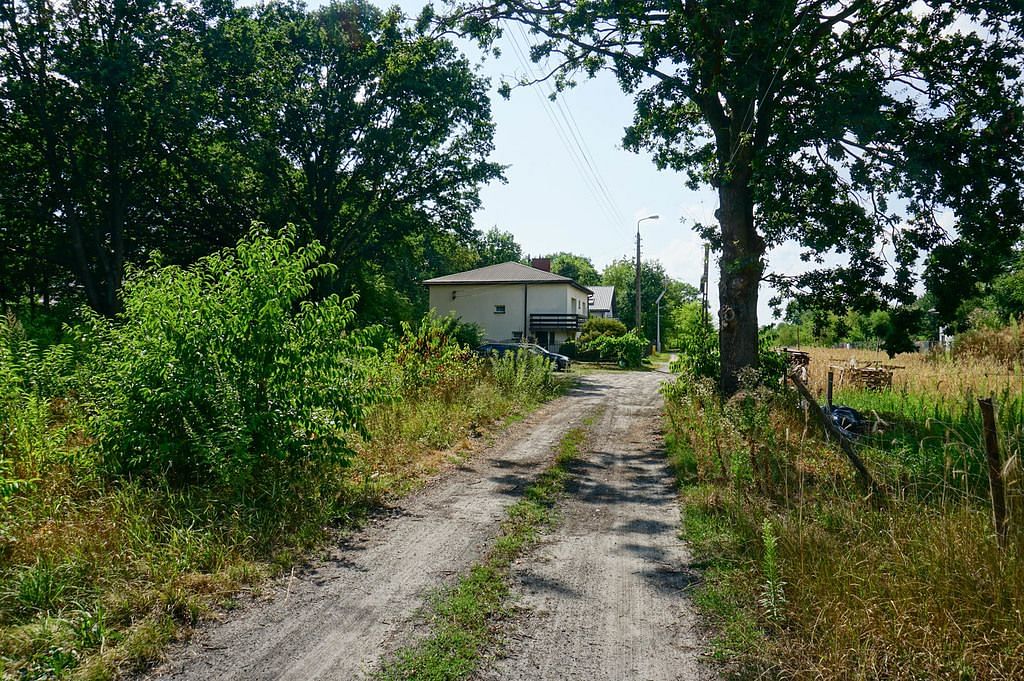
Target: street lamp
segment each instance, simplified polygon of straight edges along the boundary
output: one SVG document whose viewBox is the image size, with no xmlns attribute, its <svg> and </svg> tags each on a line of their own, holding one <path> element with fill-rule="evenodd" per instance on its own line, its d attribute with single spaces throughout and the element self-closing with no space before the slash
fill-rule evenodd
<svg viewBox="0 0 1024 681">
<path fill-rule="evenodd" d="M 659 215 L 654 214 L 649 216 L 641 218 L 637 221 L 636 244 L 636 256 L 635 309 L 635 325 L 638 334 L 640 333 L 641 315 L 641 260 L 640 237 L 640 223 L 647 220 L 652 220 L 659 219 Z"/>
</svg>

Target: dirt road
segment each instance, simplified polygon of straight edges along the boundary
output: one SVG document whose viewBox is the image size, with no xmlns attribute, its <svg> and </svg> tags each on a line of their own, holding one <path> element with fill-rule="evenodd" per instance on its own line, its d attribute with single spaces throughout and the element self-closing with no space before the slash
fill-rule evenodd
<svg viewBox="0 0 1024 681">
<path fill-rule="evenodd" d="M 672 477 L 666 465 L 659 433 L 661 401 L 655 390 L 662 377 L 652 374 L 631 374 L 628 386 L 609 385 L 606 389 L 614 396 L 595 430 L 598 435 L 585 458 L 576 465 L 567 499 L 560 504 L 561 523 L 540 548 L 514 565 L 520 606 L 526 613 L 510 633 L 509 655 L 480 676 L 487 681 L 523 679 L 583 679 L 587 681 L 697 679 L 713 677 L 698 661 L 702 649 L 698 625 L 686 593 L 696 576 L 687 568 L 690 558 L 679 537 L 679 510 Z"/>
<path fill-rule="evenodd" d="M 485 679 L 703 679 L 695 660 L 699 643 L 684 589 L 690 579 L 685 550 L 677 538 L 679 517 L 663 455 L 657 453 L 660 399 L 656 391 L 663 374 L 610 372 L 585 376 L 576 391 L 549 404 L 502 435 L 500 442 L 404 501 L 394 511 L 332 549 L 329 558 L 278 584 L 272 597 L 230 614 L 229 620 L 203 628 L 188 645 L 169 652 L 169 661 L 155 670 L 149 678 L 183 680 L 230 679 L 359 679 L 371 672 L 382 655 L 416 632 L 416 612 L 430 592 L 448 583 L 478 559 L 496 534 L 505 509 L 551 460 L 560 436 L 603 408 L 603 415 L 591 428 L 591 449 L 576 468 L 578 477 L 564 507 L 564 521 L 554 535 L 515 570 L 525 609 L 522 624 L 513 626 L 506 657 L 480 673 Z"/>
</svg>

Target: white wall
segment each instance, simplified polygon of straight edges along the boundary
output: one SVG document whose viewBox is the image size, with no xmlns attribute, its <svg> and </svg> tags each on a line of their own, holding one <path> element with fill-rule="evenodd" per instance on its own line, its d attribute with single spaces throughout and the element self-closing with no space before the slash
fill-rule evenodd
<svg viewBox="0 0 1024 681">
<path fill-rule="evenodd" d="M 507 340 L 524 331 L 524 286 L 527 287 L 528 314 L 572 314 L 571 299 L 577 298 L 577 315 L 587 316 L 587 297 L 585 293 L 567 284 L 495 284 L 491 285 L 433 285 L 429 287 L 429 304 L 439 315 L 454 314 L 466 322 L 476 323 L 484 329 L 484 338 L 491 340 Z M 505 305 L 505 314 L 495 314 L 495 305 Z"/>
</svg>

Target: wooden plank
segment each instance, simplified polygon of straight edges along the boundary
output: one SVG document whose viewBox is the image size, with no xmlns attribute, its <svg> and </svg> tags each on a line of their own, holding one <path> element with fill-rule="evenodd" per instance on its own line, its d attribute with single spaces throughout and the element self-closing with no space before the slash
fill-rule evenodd
<svg viewBox="0 0 1024 681">
<path fill-rule="evenodd" d="M 1008 524 L 1005 496 L 1005 489 L 1002 474 L 1002 463 L 999 448 L 996 422 L 993 402 L 991 398 L 978 399 L 982 415 L 984 432 L 984 439 L 988 469 L 994 528 L 1000 548 L 1005 548 L 1007 540 Z"/>
<path fill-rule="evenodd" d="M 857 473 L 860 482 L 862 486 L 876 504 L 884 505 L 887 499 L 887 495 L 882 487 L 878 485 L 854 449 L 852 443 L 832 421 L 831 417 L 824 413 L 807 387 L 796 374 L 791 374 L 790 378 L 800 394 L 809 404 L 812 411 L 816 414 L 820 424 L 827 435 L 835 439 Z"/>
</svg>

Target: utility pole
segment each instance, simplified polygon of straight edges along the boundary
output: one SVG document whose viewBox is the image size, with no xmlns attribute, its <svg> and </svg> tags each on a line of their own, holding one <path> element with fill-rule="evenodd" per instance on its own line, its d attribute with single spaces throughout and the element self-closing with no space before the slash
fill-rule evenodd
<svg viewBox="0 0 1024 681">
<path fill-rule="evenodd" d="M 656 343 L 657 353 L 662 351 L 660 336 L 660 303 L 667 290 L 667 288 L 660 293 L 655 302 L 657 311 L 656 326 Z"/>
<path fill-rule="evenodd" d="M 708 321 L 708 279 L 709 273 L 708 269 L 709 261 L 709 254 L 710 244 L 704 243 L 703 274 L 701 280 L 702 307 L 701 318 L 703 324 L 706 325 Z"/>
<path fill-rule="evenodd" d="M 640 223 L 644 221 L 658 219 L 659 215 L 655 214 L 637 220 L 636 245 L 635 310 L 635 327 L 639 335 L 641 332 L 641 256 L 640 233 Z"/>
</svg>

